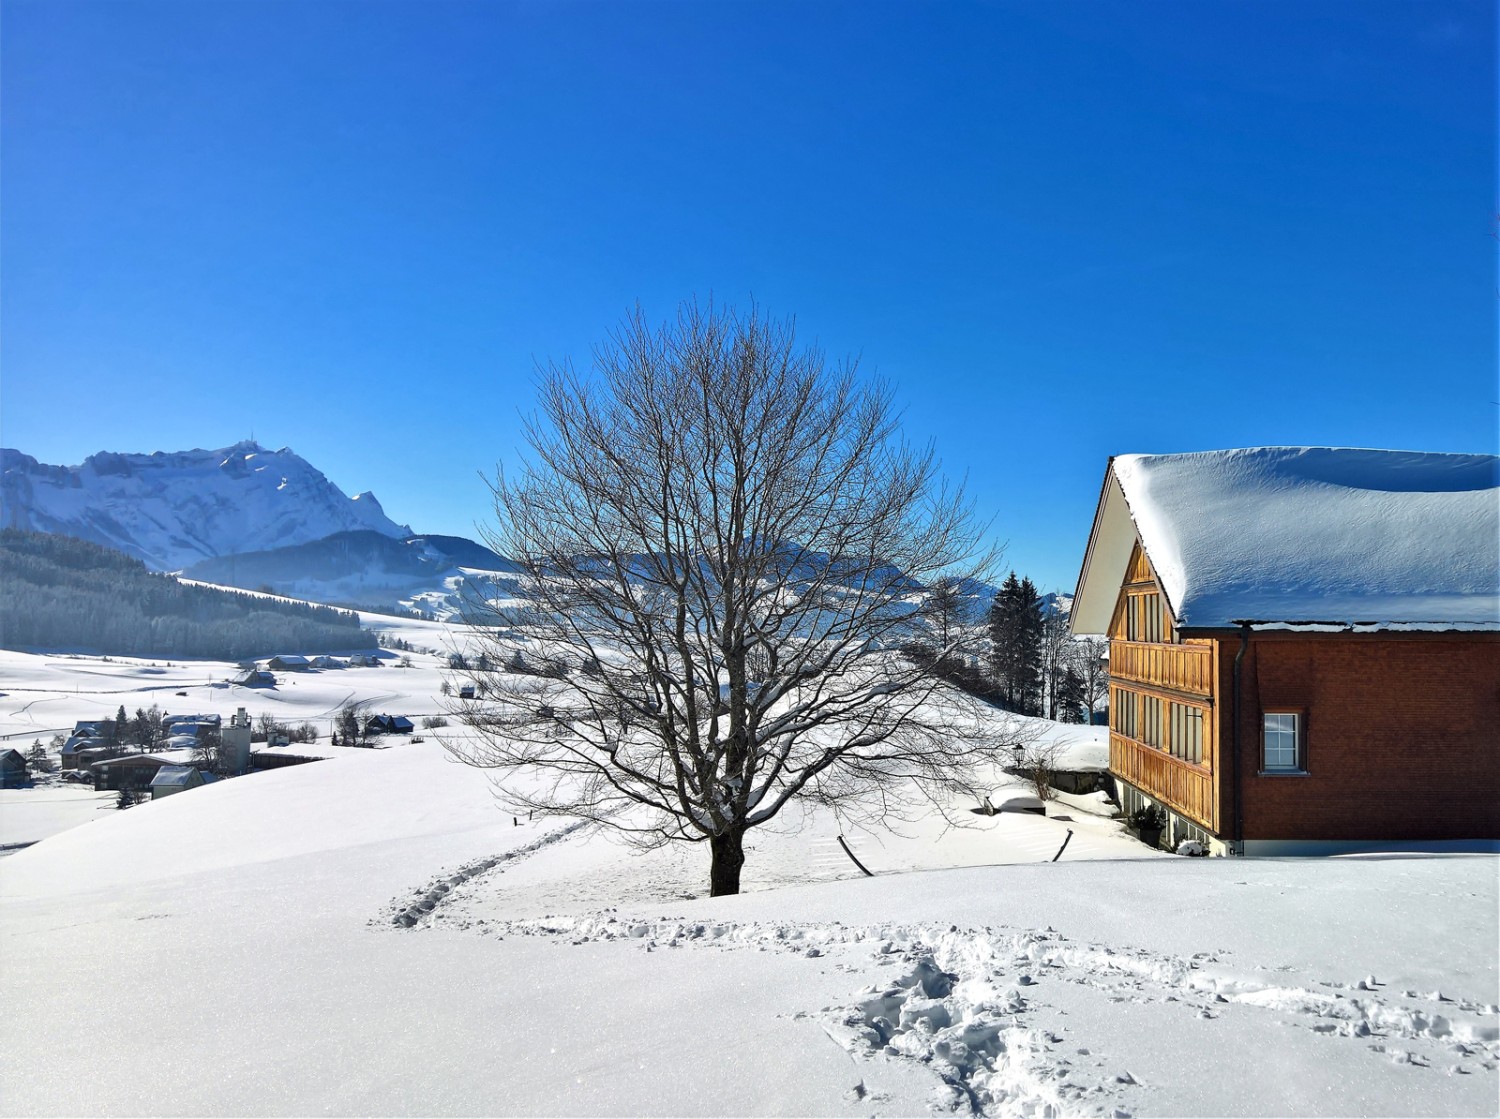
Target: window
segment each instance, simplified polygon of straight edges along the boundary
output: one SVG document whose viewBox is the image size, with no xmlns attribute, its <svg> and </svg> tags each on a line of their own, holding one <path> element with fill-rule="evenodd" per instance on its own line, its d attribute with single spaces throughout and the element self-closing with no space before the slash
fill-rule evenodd
<svg viewBox="0 0 1500 1119">
<path fill-rule="evenodd" d="M 1115 688 L 1113 692 L 1113 701 L 1111 705 L 1111 723 L 1114 730 L 1123 736 L 1131 738 L 1137 738 L 1137 694 L 1131 691 Z"/>
<path fill-rule="evenodd" d="M 1162 732 L 1162 700 L 1153 696 L 1144 696 L 1140 740 L 1151 746 L 1159 748 L 1163 745 Z"/>
<path fill-rule="evenodd" d="M 1171 754 L 1194 764 L 1203 764 L 1203 727 L 1204 709 L 1196 706 L 1174 703 L 1170 704 L 1171 731 L 1170 736 Z"/>
<path fill-rule="evenodd" d="M 1301 771 L 1302 767 L 1301 752 L 1301 715 L 1289 712 L 1266 712 L 1263 718 L 1263 772 Z"/>
<path fill-rule="evenodd" d="M 1126 607 L 1126 639 L 1132 641 L 1159 643 L 1172 642 L 1171 628 L 1161 596 L 1155 593 L 1127 594 Z"/>
</svg>

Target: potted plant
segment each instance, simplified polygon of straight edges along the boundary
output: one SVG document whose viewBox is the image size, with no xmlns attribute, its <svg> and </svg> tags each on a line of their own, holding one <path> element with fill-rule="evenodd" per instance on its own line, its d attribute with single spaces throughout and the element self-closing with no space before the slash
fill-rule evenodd
<svg viewBox="0 0 1500 1119">
<path fill-rule="evenodd" d="M 1135 831 L 1142 842 L 1153 848 L 1159 846 L 1162 832 L 1167 824 L 1166 814 L 1159 806 L 1148 804 L 1136 810 L 1129 818 L 1129 826 Z"/>
</svg>

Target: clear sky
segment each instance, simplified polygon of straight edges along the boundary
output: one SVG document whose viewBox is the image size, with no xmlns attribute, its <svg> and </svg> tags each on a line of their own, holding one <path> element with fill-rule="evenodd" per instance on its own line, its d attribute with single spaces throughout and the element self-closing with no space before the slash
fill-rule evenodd
<svg viewBox="0 0 1500 1119">
<path fill-rule="evenodd" d="M 1496 450 L 1496 25 L 1492 3 L 1421 2 L 753 3 L 155 3 L 4 0 L 0 8 L 0 441 L 51 463 L 76 464 L 92 452 L 220 447 L 247 437 L 297 450 L 348 492 L 373 489 L 391 516 L 422 531 L 470 535 L 489 512 L 481 473 L 514 456 L 538 358 L 577 360 L 638 300 L 657 319 L 694 294 L 796 316 L 803 335 L 895 382 L 912 438 L 934 441 L 949 472 L 967 477 L 1012 565 L 1046 589 L 1073 587 L 1108 455 L 1270 444 L 1320 444 L 1473 451 Z"/>
</svg>

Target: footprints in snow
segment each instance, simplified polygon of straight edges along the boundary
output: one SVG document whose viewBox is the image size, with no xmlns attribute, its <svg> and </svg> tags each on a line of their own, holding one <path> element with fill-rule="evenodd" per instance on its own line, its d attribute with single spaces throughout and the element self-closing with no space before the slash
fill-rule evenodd
<svg viewBox="0 0 1500 1119">
<path fill-rule="evenodd" d="M 505 863 L 524 858 L 571 835 L 586 825 L 582 823 L 575 823 L 544 835 L 531 843 L 510 851 L 466 864 L 453 872 L 447 872 L 415 891 L 415 900 L 392 902 L 390 923 L 401 928 L 412 928 L 433 915 L 435 910 L 445 901 L 454 889 L 488 872 Z"/>
<path fill-rule="evenodd" d="M 1214 972 L 1220 955 L 1204 951 L 1188 957 L 1074 942 L 1054 931 L 939 928 L 925 926 L 707 922 L 623 919 L 612 911 L 593 915 L 501 923 L 490 928 L 498 934 L 565 938 L 570 944 L 631 939 L 648 951 L 694 947 L 779 951 L 822 960 L 835 969 L 857 972 L 896 961 L 904 965 L 896 981 L 867 988 L 848 1006 L 819 1011 L 828 1033 L 854 1054 L 917 1061 L 935 1070 L 949 1094 L 943 1105 L 979 1114 L 995 1110 L 1033 1114 L 1102 1113 L 1140 1083 L 1131 1072 L 1108 1068 L 1085 1049 L 1058 1050 L 1061 1038 L 1025 1023 L 1038 982 L 1051 978 L 1098 989 L 1113 1001 L 1170 1003 L 1207 1020 L 1246 1009 L 1287 1015 L 1285 1023 L 1325 1036 L 1363 1040 L 1396 1063 L 1418 1068 L 1444 1067 L 1451 1075 L 1495 1070 L 1500 1059 L 1500 1012 L 1492 1005 L 1407 991 L 1387 996 L 1374 984 L 1321 983 L 1322 991 L 1263 983 Z M 860 962 L 847 962 L 858 948 L 870 953 Z"/>
</svg>

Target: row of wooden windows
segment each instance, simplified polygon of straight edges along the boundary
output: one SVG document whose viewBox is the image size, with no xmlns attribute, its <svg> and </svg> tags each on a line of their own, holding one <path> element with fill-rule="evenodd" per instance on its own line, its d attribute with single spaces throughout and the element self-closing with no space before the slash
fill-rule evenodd
<svg viewBox="0 0 1500 1119">
<path fill-rule="evenodd" d="M 1130 641 L 1161 643 L 1174 641 L 1170 622 L 1161 594 L 1150 592 L 1146 593 L 1127 593 L 1125 608 L 1125 638 Z"/>
<path fill-rule="evenodd" d="M 1119 734 L 1166 752 L 1192 764 L 1204 764 L 1204 729 L 1205 708 L 1166 700 L 1166 720 L 1164 725 L 1163 699 L 1122 688 L 1111 688 L 1110 726 Z"/>
</svg>

